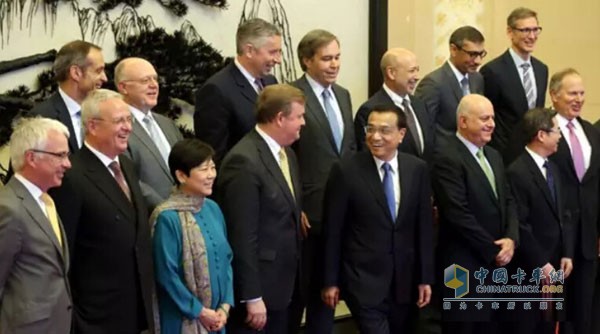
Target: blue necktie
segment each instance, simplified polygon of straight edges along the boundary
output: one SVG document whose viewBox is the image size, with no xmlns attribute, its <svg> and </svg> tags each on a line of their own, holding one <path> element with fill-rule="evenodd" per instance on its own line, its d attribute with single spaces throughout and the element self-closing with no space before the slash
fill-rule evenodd
<svg viewBox="0 0 600 334">
<path fill-rule="evenodd" d="M 328 120 L 333 135 L 334 141 L 336 145 L 337 151 L 340 152 L 342 139 L 340 128 L 337 119 L 336 114 L 330 102 L 331 96 L 330 92 L 327 89 L 322 92 L 326 116 Z"/>
<path fill-rule="evenodd" d="M 555 205 L 557 200 L 556 197 L 555 182 L 551 171 L 550 166 L 548 161 L 545 161 L 543 165 L 543 166 L 546 170 L 546 181 L 550 191 L 550 192 Z"/>
<path fill-rule="evenodd" d="M 392 218 L 395 223 L 396 217 L 396 209 L 394 192 L 393 179 L 391 171 L 391 166 L 386 162 L 382 165 L 383 171 L 384 169 L 383 185 L 387 203 Z"/>
</svg>

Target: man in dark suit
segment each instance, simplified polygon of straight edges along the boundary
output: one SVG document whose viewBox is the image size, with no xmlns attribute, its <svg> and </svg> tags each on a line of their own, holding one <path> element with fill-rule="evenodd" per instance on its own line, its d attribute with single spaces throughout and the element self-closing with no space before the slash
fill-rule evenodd
<svg viewBox="0 0 600 334">
<path fill-rule="evenodd" d="M 374 106 L 394 104 L 404 111 L 407 121 L 407 135 L 398 148 L 401 151 L 430 161 L 433 152 L 435 139 L 435 129 L 424 102 L 417 97 L 411 95 L 417 85 L 419 68 L 415 54 L 407 49 L 395 48 L 387 51 L 383 56 L 381 62 L 381 69 L 384 80 L 383 87 L 359 108 L 354 121 L 356 139 L 359 150 L 367 150 L 364 128 L 367 124 L 368 113 Z"/>
<path fill-rule="evenodd" d="M 568 288 L 567 316 L 570 323 L 565 329 L 570 333 L 585 334 L 596 333 L 590 329 L 598 314 L 591 311 L 600 293 L 597 279 L 599 230 L 598 226 L 600 219 L 599 205 L 600 201 L 600 134 L 590 123 L 580 118 L 583 105 L 585 101 L 585 90 L 581 76 L 573 69 L 566 69 L 554 74 L 550 81 L 550 95 L 554 108 L 557 112 L 556 119 L 563 137 L 559 142 L 558 151 L 551 158 L 558 166 L 563 182 L 563 192 L 566 203 L 566 208 L 571 214 L 571 218 L 574 228 L 575 248 L 573 260 L 573 272 Z"/>
<path fill-rule="evenodd" d="M 572 270 L 573 244 L 571 235 L 570 222 L 564 218 L 562 185 L 558 166 L 547 158 L 557 151 L 561 134 L 557 121 L 553 118 L 556 113 L 548 109 L 536 108 L 524 113 L 523 128 L 526 136 L 529 140 L 524 152 L 507 168 L 507 175 L 518 210 L 520 247 L 516 250 L 512 268 L 521 268 L 530 274 L 536 268 L 542 268 L 544 276 L 549 278 L 552 271 L 562 269 L 564 272 L 564 279 L 568 278 Z M 556 317 L 548 317 L 540 310 L 528 310 L 523 312 L 524 317 L 517 322 L 511 332 L 527 334 L 533 333 L 544 334 L 554 334 Z M 534 298 L 546 297 L 535 293 Z"/>
<path fill-rule="evenodd" d="M 548 69 L 546 65 L 531 55 L 542 29 L 539 25 L 536 12 L 527 8 L 517 8 L 511 12 L 507 19 L 507 32 L 512 44 L 508 50 L 482 67 L 481 72 L 485 82 L 484 94 L 492 102 L 496 115 L 495 119 L 497 126 L 490 144 L 503 155 L 504 161 L 507 165 L 522 152 L 527 140 L 523 137 L 520 124 L 523 115 L 527 110 L 537 107 L 544 107 L 548 76 Z"/>
<path fill-rule="evenodd" d="M 392 105 L 373 108 L 369 114 L 366 129 L 366 141 L 369 151 L 346 157 L 334 165 L 327 183 L 324 211 L 325 253 L 323 300 L 333 308 L 337 303 L 341 292 L 359 326 L 360 333 L 409 333 L 414 331 L 413 326 L 415 303 L 420 307 L 427 305 L 430 299 L 433 280 L 433 258 L 432 235 L 433 223 L 430 185 L 427 165 L 424 161 L 396 150 L 406 134 L 406 121 L 403 112 Z"/>
<path fill-rule="evenodd" d="M 69 257 L 66 235 L 47 190 L 61 185 L 64 172 L 71 167 L 68 156 L 68 129 L 58 121 L 45 118 L 22 119 L 16 126 L 10 140 L 11 158 L 16 174 L 5 187 L 0 189 L 0 259 L 0 332 L 16 334 L 38 333 L 61 334 L 70 332 L 72 313 L 71 299 L 67 276 L 69 268 Z"/>
<path fill-rule="evenodd" d="M 426 75 L 418 84 L 415 95 L 425 102 L 431 119 L 435 123 L 437 139 L 441 139 L 444 136 L 454 136 L 456 131 L 456 112 L 459 101 L 466 94 L 483 94 L 484 83 L 481 74 L 477 72 L 482 60 L 487 54 L 484 48 L 484 37 L 477 29 L 471 26 L 464 26 L 455 30 L 450 37 L 449 44 L 450 58 L 441 67 Z"/>
<path fill-rule="evenodd" d="M 255 18 L 242 23 L 237 30 L 236 39 L 237 55 L 234 60 L 210 78 L 206 82 L 196 93 L 196 100 L 194 118 L 194 126 L 196 137 L 210 144 L 215 150 L 215 161 L 218 165 L 227 152 L 247 133 L 252 130 L 256 122 L 254 111 L 254 104 L 258 94 L 265 86 L 277 83 L 276 78 L 269 74 L 274 66 L 281 62 L 281 34 L 277 27 L 259 18 Z"/>
<path fill-rule="evenodd" d="M 302 195 L 303 209 L 311 225 L 303 244 L 303 276 L 308 281 L 302 283 L 308 285 L 309 293 L 306 305 L 306 332 L 311 333 L 332 333 L 334 310 L 326 306 L 321 300 L 320 293 L 322 286 L 322 247 L 321 218 L 324 189 L 331 166 L 343 156 L 356 151 L 350 94 L 346 89 L 336 83 L 340 65 L 340 46 L 336 36 L 325 30 L 313 30 L 304 36 L 298 46 L 298 57 L 305 75 L 293 83 L 306 96 L 305 115 L 306 125 L 302 128 L 300 139 L 294 143 L 293 148 L 297 154 L 302 185 Z M 296 316 L 301 317 L 301 308 Z"/>
<path fill-rule="evenodd" d="M 74 322 L 74 333 L 119 333 L 136 334 L 147 330 L 154 334 L 152 299 L 154 285 L 151 246 L 147 210 L 132 163 L 124 154 L 131 129 L 132 117 L 128 106 L 117 92 L 98 88 L 90 93 L 82 105 L 82 118 L 85 134 L 84 146 L 73 156 L 71 170 L 65 174 L 63 185 L 52 194 L 64 224 L 72 257 L 70 276 L 75 307 Z"/>
<path fill-rule="evenodd" d="M 494 128 L 494 110 L 489 100 L 483 96 L 475 94 L 464 96 L 458 106 L 457 133 L 437 149 L 432 171 L 433 185 L 440 216 L 439 253 L 440 273 L 453 264 L 458 264 L 473 273 L 481 267 L 491 270 L 506 265 L 511 261 L 518 238 L 518 217 L 505 175 L 503 162 L 499 153 L 486 145 L 491 139 Z M 449 333 L 474 333 L 489 332 L 492 328 L 488 322 L 495 320 L 489 307 L 484 308 L 476 313 L 459 311 L 456 302 L 450 310 L 443 310 L 443 331 Z M 475 288 L 476 280 L 472 278 L 469 282 L 469 297 L 492 297 L 486 294 L 478 293 Z M 454 290 L 444 287 L 444 297 L 454 297 Z"/>
<path fill-rule="evenodd" d="M 132 126 L 132 132 L 130 136 L 126 153 L 129 158 L 134 162 L 135 170 L 140 179 L 140 185 L 148 207 L 152 209 L 168 197 L 174 185 L 174 181 L 168 168 L 168 157 L 172 147 L 175 143 L 183 138 L 180 131 L 171 119 L 151 111 L 152 108 L 156 106 L 159 92 L 158 76 L 152 64 L 142 58 L 125 58 L 115 68 L 115 83 L 124 100 L 129 106 L 135 121 Z"/>
<path fill-rule="evenodd" d="M 227 324 L 227 333 L 256 333 L 260 332 L 277 334 L 289 332 L 289 328 L 296 328 L 300 325 L 291 323 L 290 311 L 303 295 L 299 289 L 301 280 L 300 274 L 301 246 L 300 221 L 301 211 L 301 189 L 298 167 L 294 152 L 288 147 L 299 138 L 301 128 L 304 124 L 304 96 L 300 90 L 288 85 L 272 85 L 263 90 L 257 100 L 257 125 L 235 145 L 223 160 L 217 183 L 217 198 L 227 222 L 229 240 L 234 253 L 233 268 L 236 305 Z"/>
</svg>

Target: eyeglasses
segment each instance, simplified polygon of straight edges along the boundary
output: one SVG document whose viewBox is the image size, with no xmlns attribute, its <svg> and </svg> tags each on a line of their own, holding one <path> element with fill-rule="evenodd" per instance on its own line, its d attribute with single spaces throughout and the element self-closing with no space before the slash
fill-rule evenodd
<svg viewBox="0 0 600 334">
<path fill-rule="evenodd" d="M 152 76 L 148 76 L 141 78 L 137 79 L 133 79 L 123 80 L 120 82 L 135 82 L 139 83 L 143 85 L 148 85 L 146 84 L 154 83 L 158 84 L 159 83 L 159 79 L 157 75 L 150 75 Z"/>
<path fill-rule="evenodd" d="M 521 34 L 528 35 L 531 33 L 532 33 L 537 36 L 538 35 L 542 32 L 542 27 L 526 28 L 521 28 L 511 27 L 512 30 L 515 30 L 521 33 Z"/>
<path fill-rule="evenodd" d="M 42 150 L 34 149 L 29 150 L 36 153 L 38 153 L 47 154 L 55 157 L 61 160 L 68 159 L 71 153 L 69 151 L 59 152 L 53 152 Z"/>
<path fill-rule="evenodd" d="M 133 118 L 131 115 L 129 116 L 124 116 L 119 118 L 115 118 L 110 120 L 108 120 L 101 118 L 92 118 L 95 120 L 100 121 L 104 121 L 109 122 L 115 125 L 119 125 L 132 124 L 134 119 Z"/>
<path fill-rule="evenodd" d="M 384 136 L 393 134 L 395 130 L 395 128 L 391 127 L 383 126 L 385 127 L 378 127 L 370 125 L 368 125 L 364 127 L 364 129 L 365 133 L 369 135 L 373 135 L 378 132 L 382 135 L 384 135 Z"/>
<path fill-rule="evenodd" d="M 483 59 L 487 55 L 487 51 L 485 50 L 479 52 L 477 51 L 471 51 L 463 49 L 461 46 L 457 45 L 454 44 L 456 48 L 465 53 L 472 59 L 477 59 L 475 58 L 480 57 Z"/>
</svg>

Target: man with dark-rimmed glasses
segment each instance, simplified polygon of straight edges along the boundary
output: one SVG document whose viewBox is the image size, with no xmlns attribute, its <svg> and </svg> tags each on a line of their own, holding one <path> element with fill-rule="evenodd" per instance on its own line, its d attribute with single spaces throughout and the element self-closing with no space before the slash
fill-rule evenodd
<svg viewBox="0 0 600 334">
<path fill-rule="evenodd" d="M 542 30 L 537 18 L 537 13 L 530 9 L 521 7 L 512 11 L 507 19 L 507 34 L 511 41 L 511 45 L 508 50 L 482 67 L 481 72 L 485 81 L 484 94 L 493 104 L 496 115 L 496 129 L 490 145 L 502 153 L 504 161 L 507 165 L 522 152 L 526 141 L 523 137 L 520 124 L 524 114 L 527 110 L 537 107 L 544 107 L 548 76 L 548 69 L 546 65 L 532 56 L 537 40 Z"/>
</svg>

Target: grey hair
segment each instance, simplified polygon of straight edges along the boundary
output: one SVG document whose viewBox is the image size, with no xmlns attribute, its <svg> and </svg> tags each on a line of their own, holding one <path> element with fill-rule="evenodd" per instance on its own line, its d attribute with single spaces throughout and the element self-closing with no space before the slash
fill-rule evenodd
<svg viewBox="0 0 600 334">
<path fill-rule="evenodd" d="M 236 35 L 236 49 L 238 55 L 242 55 L 244 51 L 244 45 L 250 44 L 257 48 L 262 47 L 268 37 L 277 36 L 281 36 L 280 30 L 273 24 L 259 18 L 254 18 L 242 23 L 238 28 Z"/>
<path fill-rule="evenodd" d="M 96 89 L 91 91 L 84 100 L 81 106 L 81 118 L 85 135 L 87 132 L 87 125 L 89 120 L 100 117 L 100 112 L 99 105 L 103 102 L 112 99 L 123 99 L 122 95 L 114 91 L 106 89 Z"/>
<path fill-rule="evenodd" d="M 49 132 L 54 131 L 64 134 L 68 140 L 70 134 L 66 126 L 57 120 L 40 117 L 24 117 L 16 120 L 13 124 L 13 132 L 10 138 L 9 147 L 11 163 L 13 170 L 18 171 L 22 170 L 25 162 L 25 153 L 30 150 L 44 150 L 47 145 L 47 141 Z"/>
</svg>

